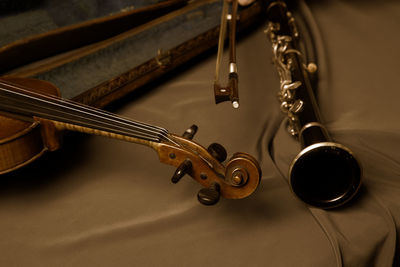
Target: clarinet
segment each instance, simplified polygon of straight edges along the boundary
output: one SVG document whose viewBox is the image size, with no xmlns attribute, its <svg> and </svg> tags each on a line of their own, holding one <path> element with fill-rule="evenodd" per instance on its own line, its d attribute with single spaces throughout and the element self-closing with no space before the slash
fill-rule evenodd
<svg viewBox="0 0 400 267">
<path fill-rule="evenodd" d="M 334 142 L 329 135 L 328 131 L 321 121 L 321 117 L 313 91 L 310 76 L 314 78 L 318 68 L 315 63 L 305 64 L 299 43 L 300 35 L 294 18 L 283 1 L 275 1 L 269 5 L 267 14 L 269 23 L 265 32 L 272 45 L 273 60 L 278 72 L 280 80 L 280 90 L 278 94 L 281 109 L 287 116 L 289 133 L 301 143 L 301 151 L 294 159 L 289 168 L 288 178 L 291 189 L 298 198 L 307 204 L 316 207 L 326 209 L 337 207 L 347 202 L 355 196 L 361 186 L 362 168 L 351 150 L 341 144 Z"/>
</svg>

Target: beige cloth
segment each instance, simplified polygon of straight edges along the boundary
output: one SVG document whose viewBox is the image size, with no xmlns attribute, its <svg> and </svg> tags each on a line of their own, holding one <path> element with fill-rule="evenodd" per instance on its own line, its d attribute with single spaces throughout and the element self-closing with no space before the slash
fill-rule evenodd
<svg viewBox="0 0 400 267">
<path fill-rule="evenodd" d="M 299 151 L 299 144 L 290 138 L 285 129 L 276 98 L 278 83 L 277 73 L 271 62 L 270 45 L 263 34 L 261 27 L 242 40 L 237 48 L 240 85 L 240 110 L 234 110 L 229 103 L 214 104 L 212 86 L 215 62 L 215 55 L 203 59 L 150 89 L 147 93 L 132 97 L 121 103 L 115 111 L 128 117 L 164 127 L 179 134 L 195 122 L 200 128 L 194 140 L 205 146 L 213 142 L 224 144 L 230 156 L 235 152 L 246 152 L 255 156 L 261 164 L 263 175 L 260 187 L 252 196 L 243 200 L 222 200 L 214 207 L 204 207 L 197 202 L 196 194 L 201 187 L 186 176 L 177 186 L 169 183 L 174 168 L 159 163 L 156 154 L 147 147 L 99 137 L 85 137 L 79 134 L 67 134 L 63 149 L 45 156 L 30 166 L 2 177 L 0 185 L 0 228 L 2 232 L 0 243 L 0 266 L 392 266 L 398 248 L 397 234 L 400 220 L 400 125 L 398 121 L 397 102 L 400 96 L 399 51 L 400 4 L 395 1 L 317 1 L 308 3 L 320 29 L 325 51 L 326 75 L 322 77 L 319 103 L 327 126 L 335 139 L 351 148 L 358 156 L 363 166 L 365 181 L 360 196 L 347 207 L 328 211 L 308 207 L 292 196 L 285 177 L 290 162 Z"/>
</svg>

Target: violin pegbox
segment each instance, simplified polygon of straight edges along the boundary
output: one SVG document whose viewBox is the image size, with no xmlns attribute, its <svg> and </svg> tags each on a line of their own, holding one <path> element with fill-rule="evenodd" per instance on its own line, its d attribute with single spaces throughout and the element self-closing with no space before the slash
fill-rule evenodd
<svg viewBox="0 0 400 267">
<path fill-rule="evenodd" d="M 239 199 L 244 198 L 252 194 L 258 186 L 261 178 L 261 170 L 256 159 L 246 153 L 235 153 L 224 166 L 223 162 L 227 159 L 227 153 L 225 149 L 222 145 L 215 143 L 211 144 L 207 149 L 196 143 L 191 140 L 194 136 L 197 130 L 197 126 L 193 125 L 184 132 L 183 137 L 172 135 L 171 136 L 173 142 L 161 142 L 156 149 L 159 155 L 161 162 L 177 167 L 171 181 L 176 184 L 186 173 L 190 176 L 204 187 L 199 192 L 197 197 L 200 202 L 205 205 L 212 205 L 217 203 L 221 196 L 228 199 Z"/>
</svg>

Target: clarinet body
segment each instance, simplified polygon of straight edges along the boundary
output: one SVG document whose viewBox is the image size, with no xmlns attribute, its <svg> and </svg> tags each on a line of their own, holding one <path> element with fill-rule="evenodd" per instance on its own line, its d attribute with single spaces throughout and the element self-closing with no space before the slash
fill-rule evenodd
<svg viewBox="0 0 400 267">
<path fill-rule="evenodd" d="M 283 1 L 275 1 L 269 5 L 268 14 L 269 23 L 266 33 L 272 45 L 274 63 L 277 68 L 280 79 L 280 90 L 278 94 L 282 111 L 288 116 L 288 129 L 291 135 L 298 139 L 302 149 L 292 162 L 289 169 L 289 183 L 294 194 L 300 199 L 309 205 L 325 209 L 337 207 L 347 202 L 355 196 L 361 184 L 362 168 L 350 149 L 341 144 L 335 142 L 331 139 L 327 130 L 321 122 L 321 118 L 309 77 L 317 72 L 315 63 L 305 64 L 300 49 L 299 39 L 300 35 L 294 18 Z"/>
</svg>

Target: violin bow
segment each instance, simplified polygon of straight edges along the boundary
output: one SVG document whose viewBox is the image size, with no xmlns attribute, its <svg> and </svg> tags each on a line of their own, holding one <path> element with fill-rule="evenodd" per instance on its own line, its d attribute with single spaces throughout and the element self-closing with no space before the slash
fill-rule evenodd
<svg viewBox="0 0 400 267">
<path fill-rule="evenodd" d="M 238 16 L 237 12 L 238 8 L 238 0 L 223 0 L 223 6 L 221 14 L 221 20 L 216 65 L 216 70 L 214 84 L 214 90 L 215 100 L 216 104 L 226 101 L 231 101 L 232 105 L 235 109 L 239 108 L 238 81 L 238 77 L 236 59 L 236 27 Z M 220 79 L 221 66 L 225 42 L 226 33 L 228 24 L 229 21 L 229 60 L 228 64 L 229 68 L 228 82 L 226 86 L 221 86 Z"/>
</svg>

